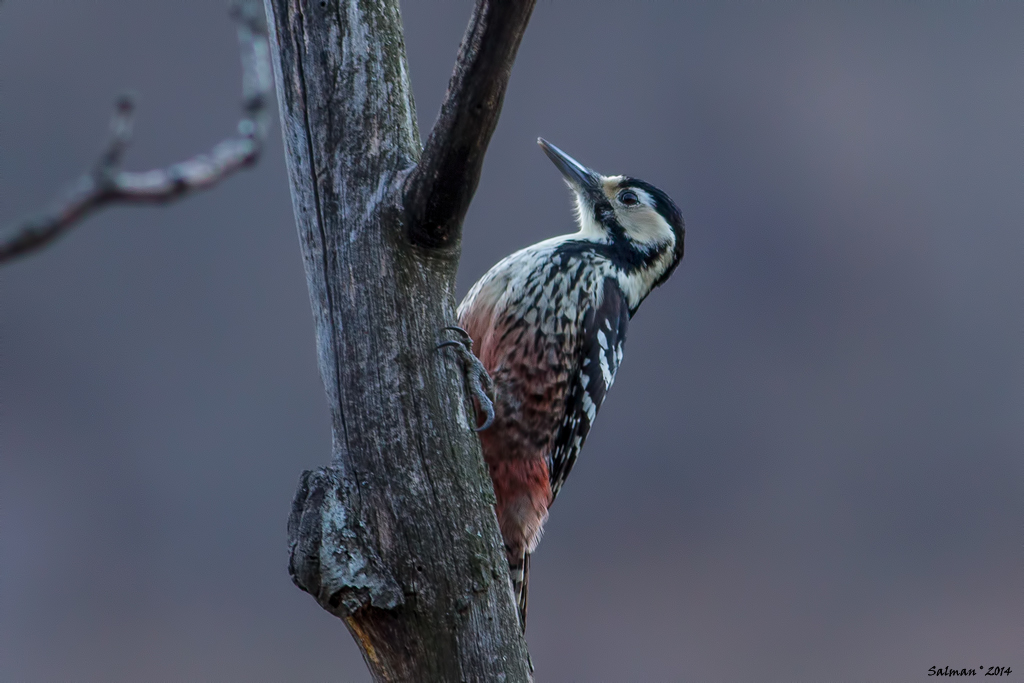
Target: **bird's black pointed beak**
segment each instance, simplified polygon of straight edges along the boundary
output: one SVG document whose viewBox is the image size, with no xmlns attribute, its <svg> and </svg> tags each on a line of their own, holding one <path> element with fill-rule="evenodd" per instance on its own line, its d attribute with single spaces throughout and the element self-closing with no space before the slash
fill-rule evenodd
<svg viewBox="0 0 1024 683">
<path fill-rule="evenodd" d="M 538 144 L 560 171 L 568 182 L 577 190 L 585 194 L 600 190 L 601 175 L 584 166 L 558 148 L 542 138 L 538 138 Z"/>
</svg>

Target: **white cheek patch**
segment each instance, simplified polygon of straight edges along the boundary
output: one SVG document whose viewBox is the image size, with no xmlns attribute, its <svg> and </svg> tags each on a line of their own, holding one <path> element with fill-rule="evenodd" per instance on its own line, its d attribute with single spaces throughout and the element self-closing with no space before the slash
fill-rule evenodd
<svg viewBox="0 0 1024 683">
<path fill-rule="evenodd" d="M 640 245 L 654 245 L 661 246 L 674 241 L 674 233 L 670 225 L 655 209 L 655 200 L 648 192 L 638 187 L 629 187 L 639 200 L 639 204 L 632 207 L 624 207 L 618 199 L 618 194 L 621 190 L 619 184 L 623 179 L 622 175 L 605 178 L 603 189 L 615 212 L 618 221 L 632 241 Z"/>
<path fill-rule="evenodd" d="M 645 205 L 638 210 L 626 212 L 619 211 L 619 219 L 630 238 L 638 244 L 652 244 L 663 245 L 674 240 L 674 234 L 671 227 L 665 219 L 653 209 Z"/>
</svg>

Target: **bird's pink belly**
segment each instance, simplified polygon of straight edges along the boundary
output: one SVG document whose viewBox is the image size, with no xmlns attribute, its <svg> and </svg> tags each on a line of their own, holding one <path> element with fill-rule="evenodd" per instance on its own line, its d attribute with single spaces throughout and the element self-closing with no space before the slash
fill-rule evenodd
<svg viewBox="0 0 1024 683">
<path fill-rule="evenodd" d="M 496 497 L 496 511 L 501 531 L 507 546 L 514 552 L 532 551 L 539 541 L 551 496 L 548 467 L 543 459 L 488 461 Z"/>
</svg>

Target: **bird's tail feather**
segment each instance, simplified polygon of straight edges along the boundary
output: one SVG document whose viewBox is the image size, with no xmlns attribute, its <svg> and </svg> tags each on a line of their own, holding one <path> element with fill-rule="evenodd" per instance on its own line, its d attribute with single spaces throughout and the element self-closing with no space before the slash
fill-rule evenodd
<svg viewBox="0 0 1024 683">
<path fill-rule="evenodd" d="M 510 576 L 512 583 L 513 594 L 515 598 L 519 613 L 522 630 L 525 634 L 526 626 L 530 553 L 523 552 L 516 556 L 508 555 Z"/>
</svg>

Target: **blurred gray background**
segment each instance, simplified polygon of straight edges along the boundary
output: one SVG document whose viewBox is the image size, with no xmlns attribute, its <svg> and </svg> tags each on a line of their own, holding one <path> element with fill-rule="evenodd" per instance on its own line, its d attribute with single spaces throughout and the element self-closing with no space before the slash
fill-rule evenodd
<svg viewBox="0 0 1024 683">
<path fill-rule="evenodd" d="M 687 220 L 687 257 L 671 281 L 652 295 L 632 323 L 625 362 L 533 562 L 529 641 L 540 681 L 907 681 L 925 678 L 929 667 L 1024 666 L 1024 353 L 1024 157 L 1024 3 L 583 2 L 540 0 L 521 49 L 476 199 L 466 221 L 461 293 L 502 255 L 572 227 L 568 192 L 534 142 L 540 134 L 599 171 L 640 176 L 672 194 Z M 117 208 L 93 217 L 58 245 L 0 270 L 0 681 L 369 681 L 361 657 L 343 625 L 292 585 L 286 573 L 285 521 L 299 473 L 329 459 L 329 422 L 314 353 L 313 331 L 276 122 L 264 161 L 213 191 L 164 208 Z M 0 9 L 0 225 L 38 208 L 93 162 L 104 142 L 113 98 L 127 88 L 140 94 L 131 170 L 160 166 L 207 149 L 233 129 L 238 116 L 240 70 L 234 31 L 222 0 L 7 0 Z M 404 2 L 409 60 L 424 135 L 436 115 L 471 4 Z"/>
</svg>

